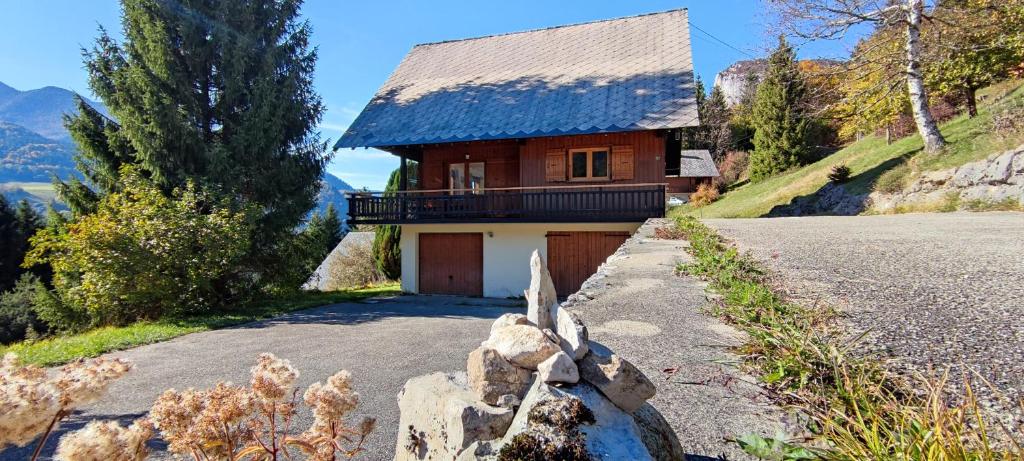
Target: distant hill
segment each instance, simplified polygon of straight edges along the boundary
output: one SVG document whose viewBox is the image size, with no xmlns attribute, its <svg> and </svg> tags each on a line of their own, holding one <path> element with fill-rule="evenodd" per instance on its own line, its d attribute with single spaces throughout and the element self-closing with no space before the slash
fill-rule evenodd
<svg viewBox="0 0 1024 461">
<path fill-rule="evenodd" d="M 63 124 L 63 115 L 76 113 L 77 108 L 74 102 L 75 93 L 66 89 L 50 86 L 28 91 L 20 91 L 0 82 L 0 121 L 16 124 L 26 128 L 44 137 L 56 140 L 70 141 L 70 136 Z M 105 115 L 109 115 L 106 109 L 102 104 L 87 99 L 88 103 Z"/>
<path fill-rule="evenodd" d="M 71 143 L 47 138 L 22 126 L 0 120 L 0 182 L 50 182 L 53 174 L 63 179 L 75 175 L 74 163 L 72 159 L 76 149 Z"/>
</svg>

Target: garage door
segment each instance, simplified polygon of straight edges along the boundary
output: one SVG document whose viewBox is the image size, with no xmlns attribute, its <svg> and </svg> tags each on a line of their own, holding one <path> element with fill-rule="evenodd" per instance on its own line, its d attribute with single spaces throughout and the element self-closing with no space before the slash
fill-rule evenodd
<svg viewBox="0 0 1024 461">
<path fill-rule="evenodd" d="M 629 236 L 629 232 L 549 232 L 547 235 L 548 265 L 558 296 L 567 296 L 577 291 L 585 280 L 595 273 L 598 267 L 602 263 L 623 244 Z"/>
<path fill-rule="evenodd" d="M 419 238 L 418 272 L 419 276 L 418 290 L 423 294 L 438 294 L 472 296 L 483 296 L 483 241 L 481 233 L 420 233 Z"/>
</svg>

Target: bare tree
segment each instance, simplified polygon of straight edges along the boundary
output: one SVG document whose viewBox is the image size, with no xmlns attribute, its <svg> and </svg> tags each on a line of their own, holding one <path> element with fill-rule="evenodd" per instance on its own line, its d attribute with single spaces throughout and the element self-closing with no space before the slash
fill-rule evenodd
<svg viewBox="0 0 1024 461">
<path fill-rule="evenodd" d="M 790 33 L 803 38 L 815 40 L 827 40 L 842 39 L 853 30 L 865 26 L 873 26 L 879 28 L 900 27 L 903 31 L 903 70 L 912 110 L 917 128 L 924 141 L 926 152 L 936 152 L 943 148 L 945 141 L 930 110 L 922 67 L 921 25 L 925 15 L 924 0 L 768 0 L 778 12 L 783 25 Z"/>
</svg>

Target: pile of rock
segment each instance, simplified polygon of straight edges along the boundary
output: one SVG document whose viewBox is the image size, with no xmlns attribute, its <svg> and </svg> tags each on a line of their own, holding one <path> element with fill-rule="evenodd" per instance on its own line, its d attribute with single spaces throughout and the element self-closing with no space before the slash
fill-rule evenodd
<svg viewBox="0 0 1024 461">
<path fill-rule="evenodd" d="M 493 323 L 488 339 L 468 355 L 467 372 L 437 373 L 410 379 L 399 394 L 400 430 L 395 459 L 525 459 L 536 453 L 556 453 L 559 459 L 683 459 L 680 447 L 668 424 L 646 401 L 655 395 L 655 385 L 635 366 L 599 344 L 589 341 L 586 327 L 577 316 L 559 306 L 552 280 L 537 251 L 531 257 L 532 281 L 527 293 L 528 314 L 505 314 Z"/>
</svg>

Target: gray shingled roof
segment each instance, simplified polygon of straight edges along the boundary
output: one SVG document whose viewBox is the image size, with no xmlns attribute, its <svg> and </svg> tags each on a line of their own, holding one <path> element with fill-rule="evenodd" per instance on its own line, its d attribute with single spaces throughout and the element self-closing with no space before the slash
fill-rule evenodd
<svg viewBox="0 0 1024 461">
<path fill-rule="evenodd" d="M 718 177 L 720 174 L 708 150 L 681 150 L 680 177 Z"/>
<path fill-rule="evenodd" d="M 417 45 L 409 53 L 334 147 L 376 147 L 461 141 L 674 128 L 698 125 L 687 14 L 686 9 L 661 13 L 477 38 Z"/>
</svg>

